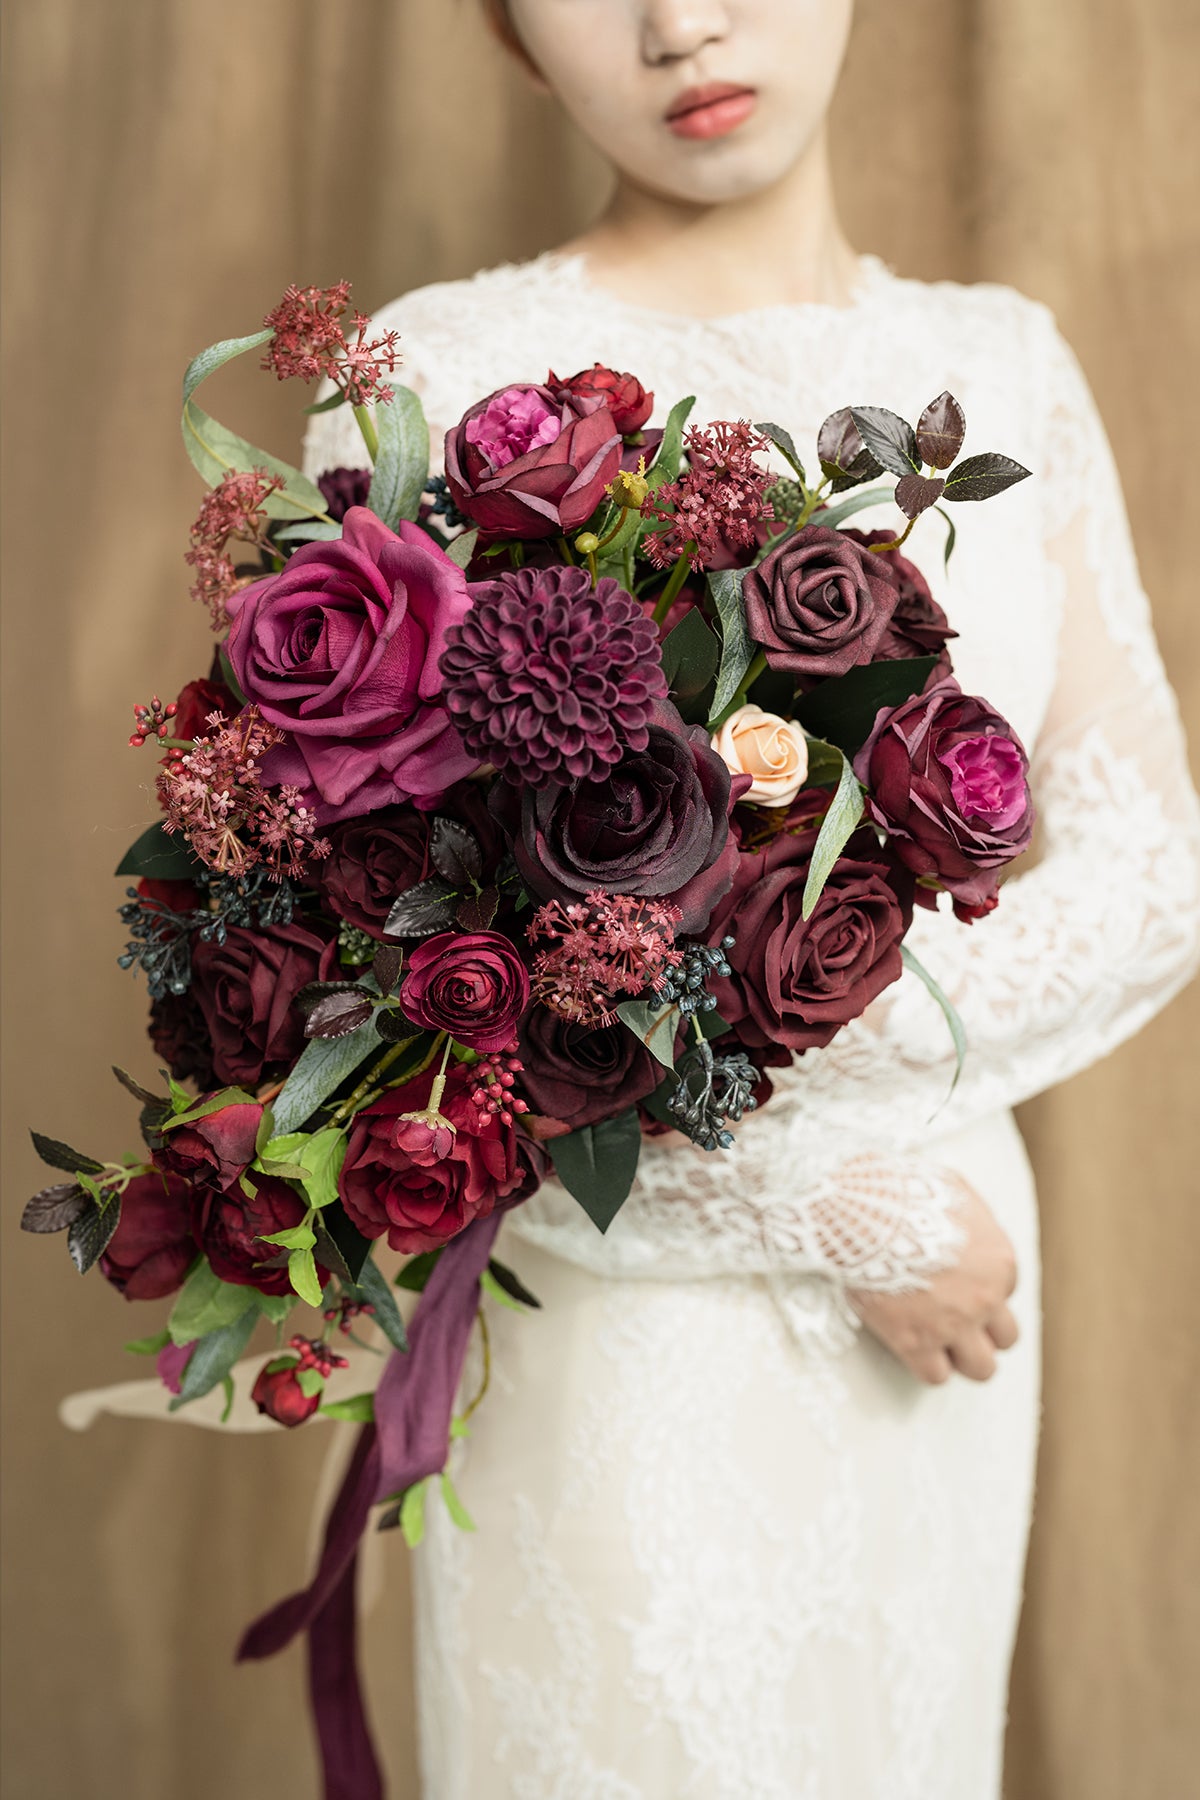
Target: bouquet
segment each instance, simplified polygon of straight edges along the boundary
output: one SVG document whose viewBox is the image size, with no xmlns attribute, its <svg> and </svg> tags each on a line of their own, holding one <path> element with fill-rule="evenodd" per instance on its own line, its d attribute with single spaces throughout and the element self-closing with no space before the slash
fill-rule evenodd
<svg viewBox="0 0 1200 1800">
<path fill-rule="evenodd" d="M 264 1318 L 278 1337 L 253 1379 L 253 1402 L 282 1426 L 333 1415 L 368 1424 L 355 1476 L 359 1526 L 379 1498 L 414 1542 L 430 1478 L 467 1522 L 444 1471 L 455 1389 L 481 1290 L 518 1308 L 537 1301 L 490 1252 L 500 1217 L 554 1174 L 604 1232 L 632 1187 L 644 1135 L 673 1130 L 719 1156 L 747 1114 L 771 1101 L 771 1070 L 826 1044 L 910 966 L 928 983 L 964 1048 L 951 1005 L 904 944 L 915 906 L 949 905 L 966 926 L 996 906 L 1001 872 L 1030 842 L 1026 752 L 1002 716 L 954 680 L 951 624 L 904 548 L 918 518 L 947 511 L 1000 493 L 1028 472 L 999 453 L 962 456 L 966 424 L 957 400 L 943 392 L 913 425 L 880 406 L 843 407 L 820 427 L 812 476 L 786 428 L 742 419 L 689 426 L 690 398 L 650 429 L 653 398 L 634 376 L 602 367 L 510 385 L 473 403 L 446 438 L 443 476 L 429 474 L 429 435 L 417 395 L 395 381 L 396 334 L 373 337 L 343 284 L 288 291 L 257 334 L 216 344 L 191 362 L 183 386 L 183 441 L 208 487 L 185 556 L 217 637 L 210 667 L 170 703 L 137 704 L 132 744 L 155 754 L 158 815 L 122 860 L 126 966 L 145 974 L 161 1089 L 115 1072 L 140 1106 L 141 1150 L 107 1162 L 35 1133 L 38 1154 L 65 1178 L 28 1202 L 25 1229 L 63 1231 L 78 1270 L 94 1265 L 127 1299 L 175 1298 L 166 1327 L 129 1348 L 154 1355 L 177 1408 L 225 1385 Z M 349 405 L 362 431 L 363 464 L 310 479 L 210 418 L 194 397 L 206 375 L 256 350 L 277 377 L 333 383 L 311 412 Z M 376 1392 L 331 1402 L 325 1387 L 364 1314 L 396 1349 Z M 425 1291 L 409 1337 L 376 1244 L 407 1256 L 399 1285 Z M 316 1582 L 305 1615 L 264 1621 L 246 1650 L 257 1655 L 320 1614 Z M 861 534 L 847 521 L 891 494 L 898 529 Z M 298 1303 L 317 1310 L 323 1325 L 292 1328 Z"/>
</svg>

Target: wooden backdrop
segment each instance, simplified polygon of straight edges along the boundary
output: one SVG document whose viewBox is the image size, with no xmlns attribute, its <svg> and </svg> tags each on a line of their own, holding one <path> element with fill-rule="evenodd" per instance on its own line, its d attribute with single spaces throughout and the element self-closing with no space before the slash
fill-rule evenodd
<svg viewBox="0 0 1200 1800">
<path fill-rule="evenodd" d="M 300 1574 L 325 1438 L 237 1439 L 113 1420 L 78 1438 L 55 1421 L 61 1394 L 131 1373 L 120 1342 L 156 1319 L 70 1271 L 61 1245 L 19 1237 L 15 1220 L 39 1173 L 23 1131 L 32 1122 L 89 1146 L 124 1146 L 134 1120 L 106 1071 L 115 1059 L 149 1076 L 141 991 L 117 969 L 115 857 L 146 815 L 146 769 L 124 747 L 131 702 L 193 674 L 207 638 L 179 560 L 199 489 L 174 430 L 182 365 L 204 343 L 253 329 L 286 282 L 353 277 L 362 304 L 560 241 L 594 208 L 604 184 L 591 155 L 486 43 L 468 0 L 10 0 L 6 8 L 7 740 L 5 1383 L 7 1398 L 5 1792 L 15 1800 L 235 1800 L 315 1794 L 298 1657 L 236 1671 L 228 1658 L 240 1624 Z M 1200 115 L 1200 7 L 1173 0 L 864 0 L 835 129 L 840 188 L 855 239 L 909 274 L 1007 280 L 1054 305 L 1089 371 L 1115 441 L 1167 661 L 1193 721 L 1200 681 L 1192 463 L 1200 339 L 1197 119 Z M 1200 1760 L 1196 1422 L 1198 1253 L 1197 1004 L 1193 992 L 1122 1053 L 1025 1112 L 1044 1199 L 1048 1312 L 1046 1426 L 1028 1594 L 1011 1707 L 1010 1790 L 1014 1800 L 1185 1800 Z M 398 1800 L 413 1800 L 403 1547 L 386 1539 L 387 1586 L 368 1626 L 371 1688 Z M 296 396 L 241 366 L 218 377 L 210 404 L 258 442 L 296 445 Z"/>
</svg>

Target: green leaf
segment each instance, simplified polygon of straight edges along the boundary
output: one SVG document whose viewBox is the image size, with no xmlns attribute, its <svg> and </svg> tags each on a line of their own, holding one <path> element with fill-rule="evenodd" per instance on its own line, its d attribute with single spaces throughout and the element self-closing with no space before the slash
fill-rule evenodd
<svg viewBox="0 0 1200 1800">
<path fill-rule="evenodd" d="M 481 1291 L 502 1306 L 519 1314 L 526 1312 L 526 1307 L 506 1291 L 488 1268 L 484 1270 L 480 1278 Z"/>
<path fill-rule="evenodd" d="M 440 1478 L 441 1491 L 449 1514 L 456 1527 L 465 1531 L 473 1532 L 476 1528 L 474 1523 L 458 1495 L 448 1472 L 443 1471 Z"/>
<path fill-rule="evenodd" d="M 266 345 L 274 335 L 271 328 L 265 328 L 247 336 L 219 341 L 197 354 L 189 364 L 184 376 L 182 398 L 185 405 L 202 381 L 219 368 L 235 358 Z"/>
<path fill-rule="evenodd" d="M 373 1018 L 341 1038 L 333 1039 L 312 1039 L 306 1045 L 280 1093 L 273 1102 L 276 1130 L 285 1136 L 304 1123 L 362 1061 L 381 1046 Z"/>
<path fill-rule="evenodd" d="M 369 1302 L 373 1309 L 375 1322 L 398 1351 L 408 1352 L 408 1341 L 404 1323 L 389 1285 L 373 1261 L 369 1259 L 362 1266 L 353 1297 Z"/>
<path fill-rule="evenodd" d="M 344 1130 L 332 1126 L 326 1127 L 309 1137 L 301 1152 L 299 1160 L 304 1172 L 303 1183 L 310 1205 L 318 1210 L 332 1204 L 338 1198 L 338 1183 L 347 1148 L 347 1135 Z"/>
<path fill-rule="evenodd" d="M 258 1313 L 253 1289 L 246 1286 L 225 1283 L 216 1275 L 207 1261 L 202 1258 L 195 1264 L 178 1295 L 168 1322 L 168 1329 L 173 1343 L 182 1346 L 241 1320 L 246 1313 L 252 1315 L 251 1324 Z"/>
<path fill-rule="evenodd" d="M 303 409 L 305 416 L 313 416 L 330 412 L 348 403 L 345 390 L 337 389 L 324 400 L 307 406 Z"/>
<path fill-rule="evenodd" d="M 674 1068 L 674 1047 L 681 1016 L 678 1006 L 672 1003 L 661 1003 L 632 1000 L 620 1003 L 616 1009 L 617 1015 L 660 1063 L 668 1069 Z"/>
<path fill-rule="evenodd" d="M 405 1541 L 410 1549 L 416 1548 L 423 1540 L 425 1529 L 425 1500 L 427 1481 L 421 1481 L 410 1486 L 404 1494 L 400 1508 L 399 1524 Z"/>
<path fill-rule="evenodd" d="M 367 1392 L 352 1396 L 340 1401 L 331 1401 L 323 1402 L 319 1409 L 319 1416 L 329 1418 L 354 1422 L 372 1422 L 374 1418 L 374 1393 Z"/>
<path fill-rule="evenodd" d="M 839 784 L 814 844 L 802 901 L 802 916 L 805 921 L 811 917 L 830 874 L 847 841 L 859 823 L 863 812 L 863 793 L 849 762 L 843 759 Z"/>
<path fill-rule="evenodd" d="M 956 1054 L 956 1067 L 947 1098 L 953 1093 L 963 1069 L 968 1045 L 965 1029 L 961 1018 L 953 1004 L 942 988 L 906 944 L 900 946 L 902 961 L 923 983 L 942 1011 L 948 1023 Z"/>
<path fill-rule="evenodd" d="M 849 495 L 845 499 L 819 511 L 810 522 L 829 528 L 836 528 L 844 520 L 869 507 L 892 502 L 893 490 L 882 486 L 857 491 Z"/>
<path fill-rule="evenodd" d="M 793 712 L 806 731 L 825 740 L 852 756 L 868 738 L 880 709 L 895 707 L 921 690 L 937 660 L 934 656 L 905 659 L 890 659 L 851 669 L 844 675 L 821 682 L 808 693 L 797 698 Z"/>
<path fill-rule="evenodd" d="M 176 1112 L 173 1117 L 164 1121 L 162 1128 L 164 1133 L 181 1125 L 191 1124 L 225 1108 L 236 1105 L 257 1105 L 255 1097 L 244 1089 L 232 1086 L 197 1101 L 182 1089 L 188 1103 L 184 1110 Z M 172 1096 L 176 1095 L 177 1084 L 172 1081 Z"/>
<path fill-rule="evenodd" d="M 171 1342 L 169 1331 L 164 1327 L 161 1331 L 152 1335 L 127 1342 L 123 1347 L 126 1352 L 137 1355 L 156 1355 Z"/>
<path fill-rule="evenodd" d="M 463 531 L 452 540 L 447 547 L 446 554 L 457 566 L 465 570 L 471 561 L 478 538 L 479 532 L 477 527 L 472 527 Z"/>
<path fill-rule="evenodd" d="M 315 1242 L 315 1234 L 310 1225 L 302 1224 L 271 1234 L 261 1234 L 257 1241 L 274 1245 L 291 1250 L 300 1249 L 311 1250 Z"/>
<path fill-rule="evenodd" d="M 819 738 L 808 737 L 807 741 L 808 770 L 804 786 L 838 785 L 846 762 L 843 751 Z"/>
<path fill-rule="evenodd" d="M 191 1354 L 181 1379 L 180 1393 L 171 1400 L 169 1409 L 172 1413 L 189 1402 L 201 1397 L 227 1378 L 231 1369 L 246 1349 L 258 1318 L 257 1309 L 251 1308 L 236 1320 L 203 1335 Z"/>
<path fill-rule="evenodd" d="M 343 529 L 340 523 L 321 520 L 308 520 L 289 524 L 271 534 L 273 542 L 279 544 L 341 540 Z"/>
<path fill-rule="evenodd" d="M 443 1251 L 439 1249 L 417 1254 L 402 1268 L 395 1278 L 394 1285 L 407 1291 L 422 1293 Z"/>
<path fill-rule="evenodd" d="M 651 493 L 674 480 L 678 474 L 682 455 L 683 430 L 695 403 L 695 396 L 679 400 L 669 413 L 655 459 L 647 473 L 647 479 Z"/>
<path fill-rule="evenodd" d="M 321 1302 L 322 1286 L 317 1274 L 314 1257 L 310 1248 L 292 1248 L 288 1260 L 288 1275 L 293 1290 L 309 1305 L 318 1308 Z"/>
<path fill-rule="evenodd" d="M 227 1424 L 232 1413 L 235 1397 L 235 1388 L 231 1373 L 227 1374 L 222 1381 L 225 1398 L 225 1402 L 220 1417 L 220 1423 Z"/>
<path fill-rule="evenodd" d="M 601 1232 L 606 1231 L 627 1197 L 635 1177 L 640 1150 L 641 1135 L 636 1111 L 631 1109 L 619 1115 L 546 1142 L 546 1147 L 562 1185 L 575 1197 Z"/>
<path fill-rule="evenodd" d="M 115 874 L 167 880 L 193 880 L 201 865 L 191 852 L 182 833 L 168 834 L 161 822 L 147 828 L 127 851 L 116 867 Z"/>
<path fill-rule="evenodd" d="M 496 1259 L 489 1259 L 488 1270 L 493 1278 L 506 1294 L 526 1307 L 540 1311 L 541 1303 L 524 1284 L 514 1272 Z"/>
<path fill-rule="evenodd" d="M 796 474 L 801 484 L 807 486 L 806 475 L 792 436 L 785 428 L 771 422 L 755 423 L 754 429 L 767 438 L 780 450 Z"/>
<path fill-rule="evenodd" d="M 470 1434 L 469 1424 L 464 1417 L 457 1415 L 451 1419 L 449 1430 L 449 1436 L 452 1441 L 467 1438 Z"/>
<path fill-rule="evenodd" d="M 692 608 L 668 634 L 661 646 L 663 672 L 674 697 L 684 700 L 692 699 L 703 691 L 716 672 L 720 651 L 719 643 L 698 608 Z"/>
<path fill-rule="evenodd" d="M 900 476 L 922 470 L 915 435 L 912 427 L 898 415 L 884 407 L 851 407 L 851 415 L 867 449 L 885 469 Z"/>
<path fill-rule="evenodd" d="M 394 385 L 391 402 L 374 405 L 373 416 L 378 436 L 378 449 L 367 505 L 390 528 L 395 530 L 401 520 L 415 520 L 428 478 L 430 441 L 428 427 L 420 400 L 414 391 L 402 385 Z"/>
<path fill-rule="evenodd" d="M 268 518 L 291 521 L 301 515 L 325 517 L 327 509 L 322 493 L 299 469 L 255 446 L 208 415 L 192 400 L 187 400 L 183 408 L 182 427 L 185 446 L 194 466 L 209 485 L 214 488 L 230 470 L 248 472 L 260 469 L 283 480 L 283 487 L 264 500 L 262 510 Z"/>
<path fill-rule="evenodd" d="M 103 1172 L 104 1164 L 78 1152 L 63 1142 L 33 1131 L 31 1135 L 34 1147 L 41 1160 L 49 1166 L 69 1173 L 94 1175 Z"/>
<path fill-rule="evenodd" d="M 957 526 L 951 517 L 940 504 L 933 509 L 942 517 L 947 526 L 947 534 L 944 549 L 944 568 L 948 570 L 951 556 L 955 548 L 957 536 Z"/>
<path fill-rule="evenodd" d="M 264 1166 L 268 1163 L 297 1163 L 300 1153 L 309 1140 L 309 1134 L 300 1131 L 274 1135 L 264 1145 L 257 1160 Z"/>
<path fill-rule="evenodd" d="M 707 585 L 721 625 L 721 645 L 718 677 L 709 716 L 710 730 L 734 699 L 753 658 L 756 647 L 748 629 L 742 595 L 743 570 L 716 571 L 708 576 Z"/>
<path fill-rule="evenodd" d="M 255 1303 L 261 1313 L 273 1324 L 280 1324 L 285 1320 L 292 1309 L 293 1301 L 288 1295 L 267 1295 L 258 1290 L 252 1290 Z"/>
<path fill-rule="evenodd" d="M 311 1366 L 297 1370 L 296 1382 L 305 1397 L 312 1397 L 324 1389 L 326 1379 L 317 1368 Z"/>
<path fill-rule="evenodd" d="M 348 1278 L 355 1281 L 370 1256 L 371 1241 L 358 1231 L 342 1209 L 338 1207 L 330 1209 L 322 1215 L 319 1222 L 323 1233 L 327 1233 L 345 1265 Z"/>
</svg>

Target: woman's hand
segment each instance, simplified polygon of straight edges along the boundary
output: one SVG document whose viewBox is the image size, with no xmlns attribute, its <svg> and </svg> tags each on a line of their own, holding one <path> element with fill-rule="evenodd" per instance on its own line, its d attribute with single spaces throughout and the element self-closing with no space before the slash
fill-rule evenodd
<svg viewBox="0 0 1200 1800">
<path fill-rule="evenodd" d="M 953 1369 L 972 1380 L 987 1381 L 996 1371 L 996 1351 L 1009 1349 L 1018 1339 L 1018 1325 L 1007 1303 L 1017 1283 L 1016 1258 L 1010 1241 L 983 1200 L 964 1182 L 964 1201 L 955 1214 L 965 1233 L 956 1263 L 931 1277 L 925 1289 L 896 1295 L 852 1288 L 848 1297 L 866 1326 L 917 1379 L 934 1385 L 947 1381 Z"/>
</svg>

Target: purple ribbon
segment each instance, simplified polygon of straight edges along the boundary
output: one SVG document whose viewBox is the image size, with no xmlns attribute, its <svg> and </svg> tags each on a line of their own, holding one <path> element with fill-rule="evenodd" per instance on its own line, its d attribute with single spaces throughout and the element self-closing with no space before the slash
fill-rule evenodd
<svg viewBox="0 0 1200 1800">
<path fill-rule="evenodd" d="M 478 1301 L 478 1282 L 488 1262 L 501 1214 L 476 1220 L 447 1245 L 433 1271 L 410 1326 L 408 1353 L 394 1352 L 386 1365 L 375 1395 L 375 1422 L 363 1428 L 326 1522 L 320 1559 L 310 1585 L 280 1602 L 251 1625 L 238 1646 L 237 1661 L 274 1655 L 302 1631 L 308 1631 L 310 1701 L 319 1741 L 327 1800 L 383 1800 L 384 1789 L 364 1707 L 357 1666 L 355 1583 L 358 1547 L 373 1505 L 444 1469 L 448 1457 L 450 1419 Z"/>
</svg>

